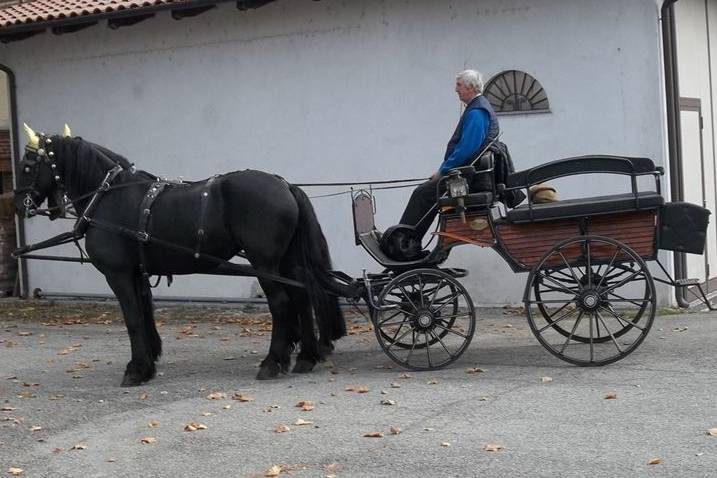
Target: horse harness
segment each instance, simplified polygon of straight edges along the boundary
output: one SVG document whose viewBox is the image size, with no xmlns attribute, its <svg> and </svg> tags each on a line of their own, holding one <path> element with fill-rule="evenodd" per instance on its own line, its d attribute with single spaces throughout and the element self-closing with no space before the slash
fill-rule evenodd
<svg viewBox="0 0 717 478">
<path fill-rule="evenodd" d="M 161 179 L 151 184 L 143 198 L 139 209 L 140 211 L 136 236 L 138 240 L 139 266 L 140 272 L 144 278 L 148 279 L 149 275 L 147 268 L 147 249 L 151 236 L 149 232 L 149 223 L 152 212 L 152 206 L 161 193 L 171 184 L 178 184 L 165 180 Z M 200 212 L 196 237 L 196 242 L 193 255 L 196 260 L 201 258 L 201 248 L 206 236 L 206 232 L 204 228 L 204 222 L 211 196 L 212 185 L 219 175 L 215 175 L 207 180 L 200 194 Z M 169 286 L 173 280 L 171 275 L 167 275 L 167 280 Z"/>
</svg>

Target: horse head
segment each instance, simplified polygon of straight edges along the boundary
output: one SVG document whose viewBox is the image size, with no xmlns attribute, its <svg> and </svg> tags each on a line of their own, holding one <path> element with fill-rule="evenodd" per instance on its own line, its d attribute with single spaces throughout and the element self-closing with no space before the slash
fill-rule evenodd
<svg viewBox="0 0 717 478">
<path fill-rule="evenodd" d="M 57 159 L 53 150 L 53 141 L 59 141 L 61 137 L 35 133 L 28 125 L 24 124 L 25 132 L 27 136 L 27 144 L 16 178 L 17 187 L 14 191 L 14 197 L 13 201 L 18 215 L 28 218 L 37 214 L 40 205 L 47 199 L 49 211 L 48 215 L 51 221 L 64 214 L 65 193 L 57 163 Z M 70 137 L 72 133 L 66 124 L 63 136 Z"/>
</svg>

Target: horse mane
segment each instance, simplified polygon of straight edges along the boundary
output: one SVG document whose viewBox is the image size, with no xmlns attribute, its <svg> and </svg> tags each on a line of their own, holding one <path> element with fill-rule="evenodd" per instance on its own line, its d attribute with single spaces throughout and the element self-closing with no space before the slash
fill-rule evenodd
<svg viewBox="0 0 717 478">
<path fill-rule="evenodd" d="M 76 177 L 81 183 L 80 188 L 90 190 L 97 187 L 100 181 L 110 169 L 118 165 L 126 171 L 133 170 L 133 164 L 123 156 L 105 147 L 77 137 L 71 138 L 58 136 L 53 139 L 56 154 L 63 158 L 64 175 L 68 177 Z M 157 179 L 154 175 L 141 171 L 137 171 L 138 178 L 150 180 Z M 74 160 L 67 160 L 74 157 Z"/>
</svg>

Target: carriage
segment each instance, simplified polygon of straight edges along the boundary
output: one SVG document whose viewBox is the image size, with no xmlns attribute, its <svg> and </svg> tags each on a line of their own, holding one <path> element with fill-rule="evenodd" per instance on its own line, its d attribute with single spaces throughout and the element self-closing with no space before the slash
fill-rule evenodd
<svg viewBox="0 0 717 478">
<path fill-rule="evenodd" d="M 694 286 L 710 309 L 698 280 L 673 280 L 657 258 L 660 249 L 699 254 L 703 253 L 709 210 L 684 202 L 665 203 L 661 193 L 660 178 L 664 171 L 647 158 L 608 156 L 585 156 L 558 160 L 508 175 L 504 183 L 496 184 L 494 153 L 487 152 L 476 161 L 477 166 L 458 168 L 445 177 L 447 194 L 437 196 L 439 215 L 436 244 L 427 256 L 413 261 L 395 261 L 380 246 L 381 235 L 374 223 L 374 205 L 371 191 L 359 190 L 352 194 L 355 239 L 384 269 L 383 273 L 366 275 L 361 279 L 378 343 L 392 360 L 411 370 L 433 370 L 455 362 L 467 348 L 476 329 L 475 308 L 470 296 L 458 280 L 468 274 L 465 269 L 441 268 L 451 249 L 462 244 L 493 248 L 515 272 L 528 272 L 523 298 L 524 310 L 532 333 L 552 355 L 578 366 L 602 366 L 626 357 L 642 343 L 652 326 L 656 311 L 655 280 L 678 287 Z M 530 188 L 550 180 L 584 174 L 626 175 L 632 188 L 629 193 L 534 204 Z M 501 201 L 508 191 L 526 191 L 527 203 L 508 210 Z M 654 278 L 646 264 L 655 260 L 667 278 Z M 638 190 L 639 177 L 654 178 L 654 190 Z M 490 280 L 490 272 L 480 279 Z"/>
<path fill-rule="evenodd" d="M 333 348 L 332 343 L 346 332 L 337 297 L 366 302 L 379 344 L 392 361 L 412 370 L 434 370 L 455 362 L 468 347 L 476 329 L 475 306 L 459 279 L 468 275 L 465 269 L 441 267 L 454 247 L 466 244 L 495 249 L 515 272 L 528 272 L 523 300 L 528 322 L 537 340 L 556 357 L 579 366 L 601 366 L 626 357 L 642 343 L 653 324 L 656 308 L 655 280 L 679 287 L 695 287 L 711 309 L 697 279 L 673 280 L 658 260 L 659 249 L 702 254 L 710 211 L 693 204 L 663 201 L 660 178 L 663 173 L 650 159 L 609 156 L 588 156 L 558 160 L 512 174 L 496 174 L 498 161 L 506 160 L 488 150 L 473 165 L 452 170 L 440 180 L 448 194 L 437 195 L 436 205 L 440 210 L 435 247 L 413 260 L 398 260 L 387 255 L 374 221 L 374 204 L 371 190 L 352 191 L 353 218 L 356 241 L 384 270 L 357 278 L 331 269 L 328 247 L 309 200 L 301 189 L 274 175 L 256 171 L 238 171 L 196 182 L 173 182 L 136 169 L 128 160 L 105 148 L 66 133 L 62 136 L 38 135 L 27 126 L 28 146 L 21 162 L 15 201 L 19 214 L 58 216 L 73 209 L 77 218 L 73 230 L 38 243 L 25 245 L 14 252 L 15 257 L 83 262 L 87 259 L 31 255 L 35 251 L 84 239 L 92 264 L 103 273 L 118 299 L 125 315 L 132 351 L 122 385 L 137 385 L 153 378 L 162 344 L 154 322 L 149 276 L 198 273 L 257 277 L 268 299 L 273 325 L 271 344 L 257 378 L 272 378 L 289 369 L 293 345 L 301 345 L 293 372 L 307 372 Z M 563 177 L 595 173 L 627 176 L 632 189 L 628 193 L 536 204 L 530 194 L 531 186 Z M 520 191 L 527 191 L 528 203 L 507 209 L 503 202 Z M 654 278 L 645 262 L 656 261 L 667 278 Z M 654 178 L 654 189 L 639 190 L 641 177 Z M 229 262 L 234 255 L 246 258 L 251 264 Z M 47 198 L 49 209 L 38 208 Z"/>
</svg>

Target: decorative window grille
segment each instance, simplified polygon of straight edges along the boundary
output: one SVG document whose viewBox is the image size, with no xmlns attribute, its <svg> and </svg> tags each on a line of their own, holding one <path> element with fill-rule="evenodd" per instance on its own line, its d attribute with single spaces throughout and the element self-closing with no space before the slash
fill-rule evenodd
<svg viewBox="0 0 717 478">
<path fill-rule="evenodd" d="M 518 70 L 508 70 L 500 73 L 491 78 L 484 88 L 484 94 L 498 114 L 513 114 L 549 112 L 549 103 L 548 98 L 541 84 L 529 74 Z"/>
</svg>

